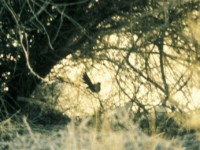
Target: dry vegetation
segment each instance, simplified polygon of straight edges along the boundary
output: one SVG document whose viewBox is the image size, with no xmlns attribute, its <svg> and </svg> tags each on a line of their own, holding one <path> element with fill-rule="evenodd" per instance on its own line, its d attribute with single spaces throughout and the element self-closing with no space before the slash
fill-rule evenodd
<svg viewBox="0 0 200 150">
<path fill-rule="evenodd" d="M 46 119 L 45 123 L 39 119 L 22 116 L 20 112 L 17 113 L 10 118 L 1 122 L 0 125 L 0 149 L 5 150 L 14 150 L 18 149 L 23 150 L 58 150 L 56 149 L 64 150 L 68 149 L 73 150 L 91 149 L 92 150 L 97 149 L 130 150 L 144 150 L 148 149 L 153 150 L 170 150 L 199 149 L 200 138 L 198 132 L 193 131 L 177 125 L 174 121 L 169 118 L 168 125 L 166 120 L 159 120 L 164 123 L 159 122 L 159 125 L 154 124 L 155 130 L 150 126 L 148 124 L 148 120 L 142 120 L 136 123 L 133 119 L 134 115 L 129 112 L 124 107 L 120 107 L 109 113 L 97 113 L 93 116 L 78 118 L 76 117 L 72 118 L 66 122 L 61 121 L 67 118 L 55 116 L 62 122 L 59 123 L 52 119 L 52 112 L 47 113 L 40 116 L 42 120 Z M 162 128 L 166 129 L 162 132 L 158 130 Z"/>
<path fill-rule="evenodd" d="M 200 32 L 199 28 L 200 18 L 200 0 L 158 0 L 108 0 L 83 0 L 76 2 L 72 0 L 62 1 L 51 0 L 47 1 L 41 0 L 3 0 L 0 6 L 0 43 L 0 150 L 64 150 L 68 149 L 73 150 L 81 149 L 102 150 L 106 149 L 121 150 L 196 150 L 200 149 L 200 109 L 199 105 L 200 93 Z M 87 79 L 83 80 L 83 76 L 87 72 Z M 94 85 L 98 85 L 98 90 L 94 90 Z"/>
<path fill-rule="evenodd" d="M 0 123 L 1 131 L 1 138 L 0 149 L 9 149 L 14 150 L 19 149 L 24 150 L 29 149 L 34 150 L 55 149 L 69 149 L 73 150 L 80 149 L 111 149 L 115 150 L 128 149 L 126 150 L 137 149 L 183 149 L 181 146 L 182 142 L 175 139 L 169 141 L 162 139 L 162 136 L 158 134 L 159 135 L 148 136 L 144 134 L 138 126 L 129 120 L 127 120 L 127 116 L 116 116 L 104 117 L 101 123 L 101 127 L 97 127 L 96 120 L 91 119 L 91 117 L 87 117 L 78 121 L 73 119 L 68 125 L 37 125 L 29 123 L 26 118 L 18 120 L 11 118 Z"/>
</svg>

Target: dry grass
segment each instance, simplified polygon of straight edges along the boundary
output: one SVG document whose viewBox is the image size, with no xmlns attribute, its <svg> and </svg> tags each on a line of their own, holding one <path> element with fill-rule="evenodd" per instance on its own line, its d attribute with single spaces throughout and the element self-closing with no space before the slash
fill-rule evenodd
<svg viewBox="0 0 200 150">
<path fill-rule="evenodd" d="M 200 148 L 195 134 L 190 134 L 186 136 L 182 137 L 169 139 L 164 139 L 163 135 L 158 133 L 150 136 L 146 135 L 138 126 L 138 125 L 132 122 L 128 114 L 123 111 L 122 110 L 121 114 L 117 111 L 109 115 L 102 114 L 97 116 L 87 117 L 77 120 L 76 118 L 72 119 L 70 123 L 64 125 L 62 124 L 34 124 L 26 118 L 19 115 L 1 122 L 0 125 L 1 140 L 0 143 L 0 149 L 4 150 L 4 149 L 14 150 L 18 149 L 23 150 L 78 150 L 100 150 L 104 149 L 115 150 L 171 150 L 194 149 L 198 149 Z"/>
</svg>

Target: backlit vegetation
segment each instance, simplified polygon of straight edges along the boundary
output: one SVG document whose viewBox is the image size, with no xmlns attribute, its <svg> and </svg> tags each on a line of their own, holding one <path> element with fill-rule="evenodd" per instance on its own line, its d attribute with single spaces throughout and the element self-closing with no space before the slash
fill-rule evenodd
<svg viewBox="0 0 200 150">
<path fill-rule="evenodd" d="M 0 125 L 0 149 L 136 149 L 198 149 L 200 123 L 198 119 L 200 115 L 200 79 L 199 75 L 200 71 L 200 33 L 199 29 L 200 19 L 199 9 L 200 0 L 157 0 L 112 0 L 108 1 L 104 0 L 55 1 L 13 0 L 2 0 L 0 7 Z M 91 83 L 84 82 L 83 76 L 86 72 Z M 101 87 L 96 91 L 90 87 L 97 84 Z"/>
</svg>

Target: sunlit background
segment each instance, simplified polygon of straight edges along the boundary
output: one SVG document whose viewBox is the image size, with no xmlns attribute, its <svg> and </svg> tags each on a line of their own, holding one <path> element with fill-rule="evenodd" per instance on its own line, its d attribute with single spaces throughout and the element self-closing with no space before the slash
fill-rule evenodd
<svg viewBox="0 0 200 150">
<path fill-rule="evenodd" d="M 104 110 L 107 110 L 121 106 L 130 101 L 130 99 L 136 98 L 143 104 L 147 106 L 147 108 L 153 108 L 154 106 L 161 105 L 165 95 L 159 88 L 151 85 L 149 81 L 147 81 L 147 75 L 142 76 L 133 71 L 133 69 L 126 63 L 126 59 L 129 59 L 129 61 L 138 71 L 145 72 L 146 67 L 145 56 L 143 55 L 148 55 L 148 51 L 152 53 L 148 57 L 149 71 L 148 76 L 156 83 L 160 83 L 162 86 L 162 78 L 159 66 L 159 49 L 153 45 L 147 45 L 145 50 L 140 50 L 145 53 L 140 54 L 140 52 L 134 51 L 129 55 L 128 49 L 134 46 L 131 44 L 139 45 L 142 43 L 137 36 L 130 33 L 122 34 L 115 34 L 107 35 L 103 39 L 104 43 L 103 48 L 106 44 L 110 47 L 114 47 L 107 50 L 96 51 L 93 58 L 81 58 L 79 50 L 72 55 L 69 55 L 53 68 L 50 74 L 46 77 L 50 83 L 47 85 L 45 84 L 38 88 L 40 92 L 41 88 L 46 90 L 50 94 L 46 94 L 46 91 L 41 95 L 35 91 L 33 97 L 41 96 L 48 97 L 50 103 L 55 103 L 57 108 L 64 113 L 71 116 L 80 116 L 90 114 L 92 114 L 99 109 L 102 104 Z M 169 46 L 167 46 L 171 41 L 165 38 L 166 46 L 164 46 L 164 51 L 167 56 L 164 60 L 166 78 L 170 91 L 170 96 L 168 100 L 168 105 L 171 106 L 178 107 L 182 110 L 187 112 L 192 110 L 199 109 L 200 103 L 200 76 L 199 78 L 200 69 L 199 64 L 191 59 L 191 63 L 185 62 L 188 58 L 188 54 L 183 51 L 178 52 Z M 92 93 L 82 79 L 84 71 L 88 73 L 93 83 L 101 82 L 101 91 L 98 93 Z M 198 28 L 194 28 L 197 24 L 188 19 L 188 28 L 186 28 L 184 34 L 188 34 L 188 36 L 193 36 L 196 40 L 200 41 Z M 102 42 L 98 42 L 97 49 L 101 47 Z M 132 110 L 135 110 L 137 106 L 133 104 Z M 77 61 L 75 57 L 80 57 Z M 51 86 L 53 86 L 53 91 L 51 91 Z"/>
</svg>

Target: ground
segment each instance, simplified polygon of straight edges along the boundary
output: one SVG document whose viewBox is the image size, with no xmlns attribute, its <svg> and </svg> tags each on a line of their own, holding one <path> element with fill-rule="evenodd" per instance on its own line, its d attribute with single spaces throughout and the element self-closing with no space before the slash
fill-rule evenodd
<svg viewBox="0 0 200 150">
<path fill-rule="evenodd" d="M 82 118 L 68 118 L 62 117 L 58 115 L 57 118 L 60 122 L 55 122 L 52 117 L 52 115 L 49 119 L 47 114 L 43 119 L 49 120 L 50 121 L 39 122 L 42 120 L 36 121 L 38 119 L 26 116 L 19 112 L 0 123 L 0 149 L 5 150 L 14 150 L 18 149 L 23 150 L 58 150 L 56 149 L 63 150 L 68 149 L 72 150 L 81 149 L 89 149 L 94 150 L 98 149 L 129 150 L 144 150 L 148 149 L 157 150 L 166 150 L 170 149 L 175 150 L 186 149 L 191 150 L 200 149 L 199 140 L 200 142 L 199 134 L 197 132 L 193 133 L 187 133 L 181 136 L 180 135 L 168 138 L 162 133 L 156 133 L 149 135 L 145 134 L 145 131 L 138 126 L 138 124 L 132 122 L 130 118 L 128 120 L 128 115 L 125 114 L 121 115 L 114 113 L 108 116 L 104 115 L 96 116 L 86 116 Z"/>
</svg>

